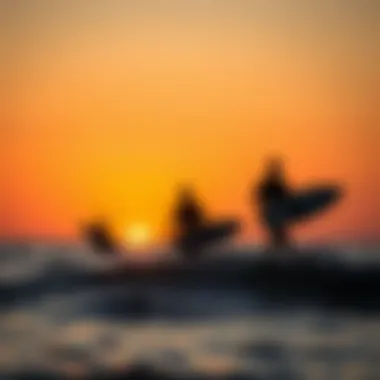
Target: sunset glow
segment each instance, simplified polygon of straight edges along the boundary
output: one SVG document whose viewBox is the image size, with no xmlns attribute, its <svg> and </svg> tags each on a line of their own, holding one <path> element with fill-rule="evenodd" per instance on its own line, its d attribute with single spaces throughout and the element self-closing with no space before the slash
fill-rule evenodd
<svg viewBox="0 0 380 380">
<path fill-rule="evenodd" d="M 138 224 L 136 223 L 127 228 L 125 235 L 125 239 L 126 243 L 134 247 L 143 247 L 147 245 L 151 242 L 151 236 L 150 231 L 148 226 L 144 224 Z"/>
<path fill-rule="evenodd" d="M 380 236 L 379 226 L 375 224 L 375 190 L 378 185 L 373 175 L 376 142 L 380 137 L 374 99 L 379 99 L 379 56 L 375 36 L 379 34 L 379 25 L 367 20 L 375 11 L 364 5 L 359 9 L 349 5 L 336 6 L 337 2 L 304 2 L 228 1 L 163 2 L 159 8 L 154 0 L 141 2 L 82 1 L 22 2 L 24 7 L 8 5 L 9 22 L 2 25 L 7 79 L 0 143 L 3 165 L 0 170 L 2 182 L 0 233 L 1 237 L 76 237 L 77 222 L 97 213 L 104 213 L 122 231 L 127 224 L 126 240 L 135 244 L 164 239 L 169 223 L 169 213 L 177 183 L 193 181 L 213 215 L 233 215 L 247 223 L 241 238 L 260 237 L 257 218 L 248 203 L 249 187 L 258 180 L 265 157 L 277 152 L 284 157 L 292 183 L 299 185 L 321 180 L 342 183 L 348 191 L 344 201 L 323 219 L 311 224 L 301 232 L 303 237 L 322 239 L 357 239 Z M 143 219 L 144 225 L 134 224 Z"/>
</svg>

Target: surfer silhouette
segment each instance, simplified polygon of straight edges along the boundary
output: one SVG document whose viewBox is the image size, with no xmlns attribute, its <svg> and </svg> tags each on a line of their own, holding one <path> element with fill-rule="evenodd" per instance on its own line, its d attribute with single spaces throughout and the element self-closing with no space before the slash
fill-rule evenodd
<svg viewBox="0 0 380 380">
<path fill-rule="evenodd" d="M 86 240 L 89 242 L 93 249 L 99 253 L 112 253 L 116 251 L 117 245 L 116 241 L 112 233 L 109 225 L 103 217 L 83 225 L 82 232 Z"/>
<path fill-rule="evenodd" d="M 279 211 L 283 202 L 291 196 L 291 191 L 286 181 L 284 165 L 282 160 L 278 158 L 271 158 L 266 165 L 264 177 L 258 187 L 258 197 L 259 205 L 262 214 L 267 214 L 268 209 L 273 209 Z M 286 246 L 289 242 L 289 237 L 288 228 L 285 222 L 273 223 L 268 223 L 265 219 L 264 223 L 268 233 L 271 245 L 276 246 Z M 255 201 L 256 199 L 256 188 L 255 190 Z"/>
<path fill-rule="evenodd" d="M 290 191 L 288 186 L 286 182 L 285 175 L 284 166 L 282 160 L 278 159 L 271 159 L 268 163 L 266 168 L 266 172 L 263 180 L 259 186 L 259 197 L 260 201 L 264 203 L 269 202 L 275 200 L 282 200 L 286 198 L 290 195 Z"/>
<path fill-rule="evenodd" d="M 316 184 L 298 189 L 290 188 L 286 179 L 284 165 L 281 159 L 273 158 L 268 161 L 263 178 L 260 182 L 258 188 L 258 194 L 255 193 L 258 197 L 260 215 L 263 225 L 267 232 L 271 245 L 275 247 L 280 247 L 289 246 L 290 241 L 289 236 L 290 229 L 315 217 L 326 211 L 340 199 L 342 195 L 342 191 L 340 186 L 329 184 Z"/>
<path fill-rule="evenodd" d="M 178 231 L 182 234 L 186 234 L 195 231 L 201 227 L 205 220 L 204 212 L 203 208 L 195 194 L 194 188 L 188 187 L 184 187 L 180 189 L 178 196 L 178 200 L 175 212 L 175 220 L 177 227 Z"/>
<path fill-rule="evenodd" d="M 234 219 L 230 219 L 219 221 L 210 220 L 206 215 L 203 204 L 200 201 L 192 187 L 187 186 L 181 188 L 179 192 L 174 214 L 177 234 L 176 241 L 177 247 L 188 257 L 199 256 L 203 250 L 211 245 L 232 237 L 239 230 L 239 225 Z"/>
</svg>

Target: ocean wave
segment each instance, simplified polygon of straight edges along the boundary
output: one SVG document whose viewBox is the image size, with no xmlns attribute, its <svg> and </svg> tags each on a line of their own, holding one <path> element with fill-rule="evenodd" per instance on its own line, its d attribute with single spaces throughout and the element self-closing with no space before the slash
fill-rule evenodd
<svg viewBox="0 0 380 380">
<path fill-rule="evenodd" d="M 359 263 L 348 259 L 341 253 L 332 253 L 325 250 L 311 250 L 289 256 L 280 256 L 276 257 L 256 252 L 249 254 L 239 255 L 233 252 L 219 257 L 215 256 L 195 261 L 176 260 L 171 258 L 148 262 L 143 264 L 130 261 L 109 260 L 98 257 L 83 249 L 51 249 L 46 251 L 46 246 L 45 251 L 37 250 L 21 251 L 13 250 L 13 254 L 3 255 L 0 273 L 0 308 L 5 308 L 49 297 L 73 294 L 89 300 L 96 298 L 94 302 L 106 309 L 112 309 L 111 304 L 119 305 L 125 303 L 128 307 L 119 307 L 121 313 L 127 309 L 143 309 L 160 299 L 187 299 L 191 306 L 191 298 L 199 299 L 193 309 L 201 309 L 202 295 L 216 299 L 223 299 L 223 294 L 234 294 L 228 298 L 249 297 L 256 306 L 272 305 L 278 303 L 284 305 L 310 305 L 346 308 L 364 311 L 380 311 L 380 300 L 376 291 L 380 286 L 380 264 L 363 260 Z"/>
</svg>

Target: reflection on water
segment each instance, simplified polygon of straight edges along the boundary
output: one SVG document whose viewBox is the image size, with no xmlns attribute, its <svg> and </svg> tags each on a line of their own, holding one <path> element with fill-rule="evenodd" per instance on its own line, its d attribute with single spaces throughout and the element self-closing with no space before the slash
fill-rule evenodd
<svg viewBox="0 0 380 380">
<path fill-rule="evenodd" d="M 242 379 L 315 379 L 374 380 L 380 378 L 380 320 L 377 310 L 362 312 L 358 308 L 349 310 L 298 303 L 289 307 L 285 298 L 274 307 L 268 307 L 260 299 L 256 290 L 250 292 L 240 287 L 206 289 L 189 284 L 174 286 L 180 282 L 173 279 L 164 286 L 147 280 L 144 284 L 116 283 L 106 280 L 99 285 L 91 282 L 83 288 L 79 285 L 65 292 L 60 287 L 57 293 L 52 292 L 51 279 L 44 281 L 45 291 L 32 292 L 19 303 L 3 302 L 0 311 L 0 377 L 7 379 L 30 378 L 34 372 L 37 378 L 64 378 L 87 379 L 131 378 Z M 139 304 L 130 300 L 129 294 L 139 294 L 147 305 L 145 318 L 132 317 L 128 310 Z M 41 261 L 51 274 L 53 255 L 47 260 L 28 258 L 35 264 L 28 266 L 45 279 L 50 276 L 41 267 Z M 1 287 L 4 291 L 14 286 L 15 281 L 2 276 Z M 60 279 L 77 270 L 70 271 L 70 265 L 67 261 Z M 16 266 L 24 265 L 19 259 Z M 187 314 L 186 318 L 175 317 Z M 126 301 L 123 305 L 123 291 Z"/>
<path fill-rule="evenodd" d="M 125 371 L 135 363 L 144 363 L 167 373 L 177 374 L 200 373 L 209 375 L 235 373 L 243 373 L 260 378 L 296 378 L 375 379 L 380 369 L 380 321 L 375 317 L 359 317 L 335 314 L 316 315 L 312 313 L 290 314 L 263 314 L 243 319 L 238 318 L 216 322 L 174 324 L 170 323 L 111 323 L 96 321 L 79 321 L 57 325 L 41 317 L 21 312 L 10 314 L 3 314 L 0 321 L 1 332 L 0 365 L 3 371 L 10 372 L 26 367 L 54 373 L 65 371 L 80 371 L 89 374 L 95 370 L 110 371 Z"/>
</svg>

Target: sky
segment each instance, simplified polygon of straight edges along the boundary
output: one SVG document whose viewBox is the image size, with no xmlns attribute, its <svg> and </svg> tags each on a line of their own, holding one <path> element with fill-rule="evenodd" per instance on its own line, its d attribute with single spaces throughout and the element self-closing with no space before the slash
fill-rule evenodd
<svg viewBox="0 0 380 380">
<path fill-rule="evenodd" d="M 208 0 L 129 0 L 75 0 L 0 0 L 2 77 L 0 123 L 0 237 L 75 237 L 77 222 L 96 215 L 106 215 L 122 234 L 140 224 L 149 228 L 153 240 L 159 241 L 168 236 L 170 209 L 179 183 L 194 183 L 210 214 L 216 217 L 233 216 L 241 219 L 245 226 L 242 239 L 261 238 L 256 210 L 251 209 L 248 202 L 250 189 L 259 179 L 267 156 L 279 154 L 286 160 L 289 180 L 294 186 L 306 186 L 316 182 L 339 183 L 347 188 L 344 200 L 324 217 L 300 228 L 297 233 L 304 239 L 357 240 L 380 237 L 380 226 L 375 194 L 379 186 L 374 159 L 380 135 L 378 107 L 380 76 L 380 3 L 375 0 L 350 1 Z"/>
</svg>

